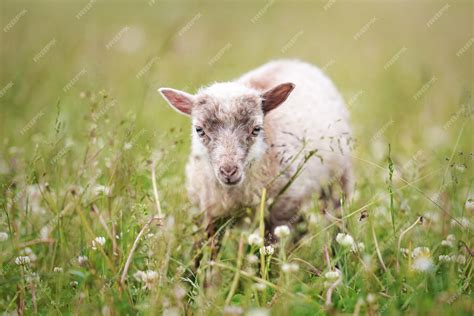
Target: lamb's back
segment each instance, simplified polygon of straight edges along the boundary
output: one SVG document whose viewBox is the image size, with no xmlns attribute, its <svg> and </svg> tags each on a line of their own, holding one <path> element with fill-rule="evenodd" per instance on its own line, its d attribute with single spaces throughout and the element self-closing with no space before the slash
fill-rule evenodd
<svg viewBox="0 0 474 316">
<path fill-rule="evenodd" d="M 281 83 L 288 82 L 294 83 L 296 87 L 285 102 L 279 107 L 267 114 L 265 128 L 269 143 L 276 148 L 276 156 L 281 162 L 288 161 L 302 148 L 303 138 L 306 143 L 305 151 L 316 149 L 322 160 L 315 158 L 311 159 L 305 167 L 306 171 L 300 177 L 297 182 L 301 182 L 296 187 L 309 193 L 319 186 L 320 182 L 330 178 L 339 170 L 350 169 L 349 142 L 351 135 L 349 124 L 349 115 L 343 99 L 330 79 L 318 68 L 310 64 L 296 60 L 277 60 L 268 63 L 241 76 L 239 81 L 261 91 L 265 91 Z"/>
</svg>

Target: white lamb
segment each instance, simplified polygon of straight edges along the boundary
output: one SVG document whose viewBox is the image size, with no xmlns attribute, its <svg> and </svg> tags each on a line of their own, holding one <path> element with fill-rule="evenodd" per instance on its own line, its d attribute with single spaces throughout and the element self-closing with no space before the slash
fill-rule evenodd
<svg viewBox="0 0 474 316">
<path fill-rule="evenodd" d="M 219 217 L 232 215 L 238 209 L 257 206 L 261 198 L 262 188 L 266 188 L 272 201 L 268 220 L 271 232 L 279 225 L 293 226 L 298 218 L 298 211 L 314 197 L 332 198 L 323 189 L 339 184 L 346 196 L 352 191 L 353 178 L 350 154 L 351 133 L 348 121 L 349 115 L 342 98 L 331 81 L 315 66 L 296 60 L 278 60 L 267 63 L 232 82 L 216 83 L 201 89 L 194 95 L 168 88 L 158 90 L 174 109 L 192 117 L 192 148 L 186 170 L 188 192 L 192 202 L 197 203 L 206 214 L 207 225 Z"/>
</svg>

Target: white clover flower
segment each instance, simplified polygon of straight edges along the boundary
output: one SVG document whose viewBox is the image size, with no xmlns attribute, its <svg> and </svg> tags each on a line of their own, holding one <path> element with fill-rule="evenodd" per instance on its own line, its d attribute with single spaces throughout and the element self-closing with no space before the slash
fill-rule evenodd
<svg viewBox="0 0 474 316">
<path fill-rule="evenodd" d="M 257 232 L 254 232 L 248 236 L 248 241 L 249 245 L 253 246 L 253 245 L 257 246 L 261 246 L 263 244 L 263 240 Z"/>
<path fill-rule="evenodd" d="M 270 245 L 269 246 L 265 246 L 260 248 L 260 253 L 264 255 L 270 256 L 274 254 L 274 247 Z"/>
<path fill-rule="evenodd" d="M 336 237 L 336 241 L 340 244 L 345 247 L 353 247 L 354 245 L 354 240 L 352 236 L 348 234 L 340 233 L 338 233 Z"/>
<path fill-rule="evenodd" d="M 430 211 L 428 212 L 426 212 L 423 217 L 431 222 L 435 223 L 439 221 L 440 220 L 440 216 L 438 212 Z"/>
<path fill-rule="evenodd" d="M 252 285 L 254 289 L 258 290 L 256 291 L 261 291 L 265 290 L 266 286 L 266 284 L 262 283 L 256 283 Z"/>
<path fill-rule="evenodd" d="M 29 256 L 20 256 L 15 258 L 15 264 L 18 265 L 29 265 L 31 261 Z"/>
<path fill-rule="evenodd" d="M 158 277 L 159 276 L 157 272 L 152 270 L 142 271 L 138 270 L 134 275 L 134 278 L 138 281 L 145 284 L 144 285 L 143 287 L 147 289 L 151 289 L 157 281 Z"/>
<path fill-rule="evenodd" d="M 457 227 L 459 226 L 458 222 L 460 222 L 463 227 L 466 228 L 470 228 L 470 226 L 471 224 L 469 219 L 465 217 L 461 217 L 463 218 L 458 219 L 458 221 L 454 220 L 455 219 L 451 220 L 451 224 L 452 226 Z"/>
<path fill-rule="evenodd" d="M 268 316 L 270 315 L 270 311 L 269 309 L 261 308 L 253 308 L 249 310 L 248 310 L 246 314 L 246 316 Z"/>
<path fill-rule="evenodd" d="M 333 271 L 329 271 L 324 274 L 324 277 L 329 280 L 335 280 L 342 276 L 342 272 L 340 270 L 336 269 Z"/>
<path fill-rule="evenodd" d="M 94 185 L 96 186 L 92 187 L 92 191 L 93 195 L 98 195 L 103 194 L 110 197 L 112 190 L 109 186 L 99 185 Z"/>
<path fill-rule="evenodd" d="M 367 299 L 366 299 L 369 304 L 371 304 L 375 302 L 376 298 L 376 296 L 374 294 L 370 293 L 367 295 Z"/>
<path fill-rule="evenodd" d="M 281 270 L 285 273 L 297 272 L 299 269 L 299 265 L 295 263 L 285 263 L 281 266 Z"/>
<path fill-rule="evenodd" d="M 466 200 L 465 205 L 466 210 L 473 212 L 474 212 L 474 198 L 470 198 Z"/>
<path fill-rule="evenodd" d="M 128 151 L 129 150 L 133 147 L 132 143 L 128 142 L 124 144 L 124 150 Z"/>
<path fill-rule="evenodd" d="M 466 260 L 466 257 L 463 255 L 440 255 L 438 258 L 439 262 L 454 262 L 458 263 L 462 265 L 465 264 Z"/>
<path fill-rule="evenodd" d="M 246 256 L 246 259 L 248 263 L 253 264 L 257 263 L 258 262 L 258 258 L 257 256 L 253 254 L 250 254 Z"/>
<path fill-rule="evenodd" d="M 410 250 L 406 248 L 400 248 L 400 252 L 406 257 L 410 255 Z"/>
<path fill-rule="evenodd" d="M 181 314 L 180 309 L 177 307 L 170 307 L 169 304 L 170 304 L 168 300 L 165 300 L 163 305 L 167 307 L 163 310 L 163 316 L 180 316 Z"/>
<path fill-rule="evenodd" d="M 442 246 L 452 247 L 450 248 L 454 247 L 455 238 L 454 235 L 451 234 L 447 236 L 446 240 L 443 240 L 441 243 Z"/>
<path fill-rule="evenodd" d="M 92 248 L 93 250 L 97 250 L 97 246 L 104 246 L 106 242 L 106 241 L 105 237 L 99 236 L 100 237 L 96 237 L 92 242 Z"/>
<path fill-rule="evenodd" d="M 438 258 L 439 262 L 451 262 L 451 257 L 448 255 L 440 255 Z"/>
<path fill-rule="evenodd" d="M 81 266 L 86 264 L 88 260 L 88 257 L 86 256 L 78 256 L 77 260 L 79 265 L 81 265 Z"/>
<path fill-rule="evenodd" d="M 427 247 L 416 247 L 412 252 L 412 258 L 414 258 L 414 259 L 419 256 L 422 255 L 430 254 L 430 249 Z"/>
<path fill-rule="evenodd" d="M 173 293 L 176 299 L 180 300 L 186 296 L 186 290 L 181 287 L 182 286 L 176 285 L 173 290 Z"/>
<path fill-rule="evenodd" d="M 7 232 L 0 232 L 0 241 L 3 241 L 1 242 L 8 240 L 9 236 Z"/>
<path fill-rule="evenodd" d="M 63 268 L 61 267 L 54 267 L 53 270 L 53 272 L 58 273 L 62 273 L 63 272 Z"/>
<path fill-rule="evenodd" d="M 463 255 L 457 255 L 459 256 L 455 257 L 455 261 L 460 264 L 462 265 L 466 263 L 466 257 Z"/>
<path fill-rule="evenodd" d="M 352 245 L 351 250 L 353 252 L 361 252 L 365 250 L 365 246 L 363 242 L 360 242 L 356 244 L 355 243 Z"/>
<path fill-rule="evenodd" d="M 242 307 L 238 306 L 234 306 L 230 305 L 232 306 L 225 306 L 223 312 L 224 310 L 224 315 L 242 315 L 244 311 L 243 311 Z"/>
<path fill-rule="evenodd" d="M 290 235 L 290 228 L 286 225 L 280 225 L 282 226 L 277 226 L 274 230 L 274 232 L 275 236 L 281 239 L 282 239 Z"/>
<path fill-rule="evenodd" d="M 342 277 L 342 273 L 340 270 L 336 269 L 333 271 L 329 271 L 324 274 L 324 278 L 327 280 L 323 283 L 324 287 L 326 287 L 327 288 L 331 286 L 335 283 L 339 281 Z"/>
<path fill-rule="evenodd" d="M 31 248 L 27 247 L 20 252 L 20 254 L 28 256 L 30 260 L 30 262 L 35 262 L 37 260 L 37 256 L 36 255 Z"/>
<path fill-rule="evenodd" d="M 49 238 L 50 233 L 51 229 L 50 227 L 46 225 L 47 226 L 43 226 L 40 230 L 40 238 L 43 240 L 45 240 Z"/>
<path fill-rule="evenodd" d="M 427 272 L 433 269 L 434 265 L 432 260 L 431 255 L 429 248 L 425 247 L 418 247 L 413 250 L 412 256 L 414 260 L 413 261 L 412 266 L 411 268 L 416 271 L 423 272 Z"/>
</svg>

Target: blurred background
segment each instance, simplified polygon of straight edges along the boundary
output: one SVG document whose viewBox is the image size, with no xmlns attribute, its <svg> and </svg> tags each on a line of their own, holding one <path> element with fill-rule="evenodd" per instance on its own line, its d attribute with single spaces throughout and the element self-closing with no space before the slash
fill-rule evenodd
<svg viewBox="0 0 474 316">
<path fill-rule="evenodd" d="M 376 310 L 426 314 L 443 308 L 453 314 L 472 309 L 472 300 L 460 294 L 469 292 L 472 260 L 467 251 L 472 235 L 474 125 L 472 120 L 474 77 L 474 4 L 473 0 L 449 1 L 272 1 L 117 1 L 95 0 L 67 1 L 0 1 L 0 308 L 7 312 L 37 310 L 40 314 L 61 313 L 125 314 L 148 313 L 183 304 L 195 310 L 224 308 L 233 273 L 222 270 L 223 286 L 214 290 L 220 298 L 209 305 L 212 294 L 185 279 L 184 271 L 194 262 L 200 229 L 194 217 L 201 211 L 189 204 L 184 187 L 184 166 L 189 148 L 190 120 L 172 110 L 156 91 L 160 86 L 172 87 L 194 93 L 200 86 L 232 79 L 272 59 L 297 58 L 317 65 L 332 79 L 347 102 L 356 141 L 354 159 L 357 184 L 344 221 L 347 231 L 367 245 L 363 260 L 339 251 L 332 262 L 344 271 L 344 286 L 335 297 L 335 308 L 343 314 L 357 310 L 361 298 L 388 289 L 360 311 L 370 313 Z M 303 267 L 288 286 L 296 295 L 278 300 L 280 295 L 268 296 L 268 302 L 281 314 L 307 309 L 299 315 L 314 315 L 315 308 L 323 312 L 325 280 Z M 315 205 L 307 212 L 311 242 L 290 255 L 325 270 L 323 247 L 341 248 L 333 241 L 336 231 Z M 134 255 L 125 289 L 119 279 L 135 238 L 155 209 L 150 172 L 152 159 L 157 160 L 157 181 L 166 224 L 146 234 Z M 416 274 L 410 267 L 412 257 L 402 258 L 402 272 L 394 270 L 400 256 L 395 242 L 408 225 L 412 231 L 405 239 L 402 247 L 430 247 L 439 266 L 434 274 Z M 234 263 L 239 237 L 252 229 L 227 231 L 219 262 Z M 232 298 L 232 303 L 246 308 L 260 304 L 251 281 Z M 160 272 L 160 286 L 149 292 L 132 274 L 142 271 Z M 469 260 L 465 267 L 442 264 L 439 256 L 464 254 Z M 466 246 L 451 249 L 440 247 L 448 234 Z M 390 271 L 380 269 L 376 257 L 383 257 Z M 378 236 L 381 254 L 374 251 Z M 36 298 L 28 293 L 37 284 Z M 387 159 L 390 143 L 392 166 Z M 415 226 L 421 215 L 425 224 Z M 105 247 L 97 252 L 96 241 Z M 32 265 L 23 264 L 26 255 Z"/>
<path fill-rule="evenodd" d="M 471 101 L 473 82 L 473 4 L 470 0 L 447 3 L 440 1 L 235 1 L 12 1 L 2 0 L 1 4 L 0 101 L 1 106 L 0 129 L 3 150 L 18 143 L 31 144 L 34 135 L 39 138 L 52 129 L 59 106 L 67 133 L 73 140 L 83 132 L 81 117 L 90 111 L 86 99 L 101 92 L 116 100 L 111 111 L 104 114 L 116 120 L 127 115 L 135 116 L 136 124 L 150 132 L 159 133 L 173 127 L 188 127 L 187 119 L 169 109 L 156 91 L 162 85 L 193 92 L 202 85 L 231 79 L 272 59 L 283 58 L 298 58 L 319 66 L 331 77 L 347 101 L 359 144 L 376 152 L 378 146 L 372 137 L 382 130 L 377 140 L 400 141 L 398 150 L 413 153 L 424 140 L 434 151 L 441 142 L 452 142 L 455 128 L 442 128 L 447 121 Z M 20 133 L 26 125 L 27 131 Z"/>
</svg>

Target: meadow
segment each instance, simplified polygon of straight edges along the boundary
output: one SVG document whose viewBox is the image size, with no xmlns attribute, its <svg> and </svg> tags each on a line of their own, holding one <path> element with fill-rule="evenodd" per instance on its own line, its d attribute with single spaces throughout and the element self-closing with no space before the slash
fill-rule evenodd
<svg viewBox="0 0 474 316">
<path fill-rule="evenodd" d="M 0 311 L 5 315 L 132 315 L 340 315 L 345 314 L 472 315 L 474 311 L 472 288 L 473 269 L 474 155 L 473 93 L 474 83 L 473 1 L 221 1 L 0 1 Z M 339 218 L 322 213 L 316 194 L 313 207 L 303 210 L 305 236 L 295 244 L 283 230 L 280 243 L 264 249 L 259 239 L 267 200 L 259 208 L 244 210 L 244 216 L 226 221 L 219 232 L 222 247 L 212 261 L 209 242 L 196 249 L 194 244 L 206 235 L 198 220 L 202 211 L 187 201 L 184 168 L 189 150 L 190 122 L 168 107 L 157 91 L 162 85 L 192 92 L 204 84 L 231 79 L 274 58 L 298 58 L 320 66 L 332 79 L 348 103 L 355 140 L 353 156 L 357 187 L 351 199 L 343 200 Z M 196 257 L 202 256 L 200 269 L 193 269 Z M 204 282 L 211 273 L 213 282 Z"/>
</svg>

